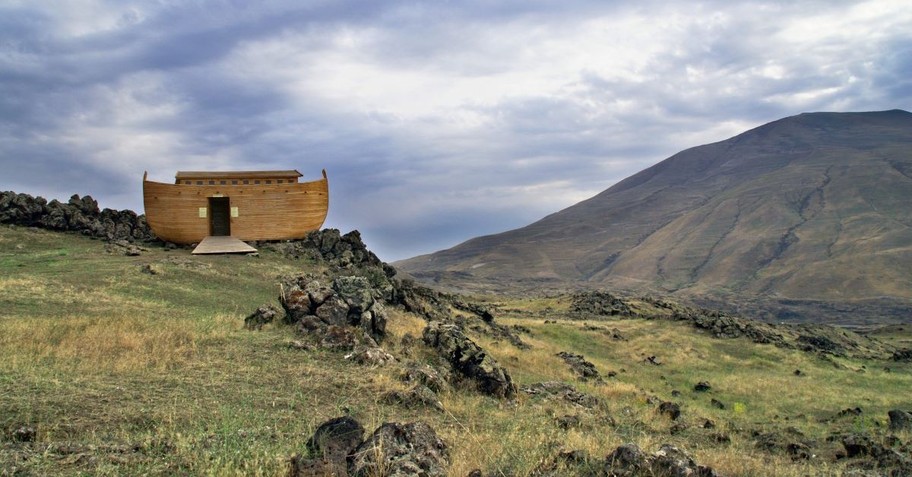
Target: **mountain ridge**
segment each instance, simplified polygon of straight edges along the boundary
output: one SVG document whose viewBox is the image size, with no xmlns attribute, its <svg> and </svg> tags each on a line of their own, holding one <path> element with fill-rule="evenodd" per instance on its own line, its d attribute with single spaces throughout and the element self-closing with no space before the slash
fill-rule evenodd
<svg viewBox="0 0 912 477">
<path fill-rule="evenodd" d="M 489 279 L 516 283 L 534 279 L 563 285 L 677 292 L 695 296 L 721 296 L 732 292 L 773 298 L 839 301 L 890 298 L 912 301 L 912 280 L 901 269 L 912 266 L 912 216 L 905 204 L 912 200 L 912 113 L 900 110 L 859 113 L 805 113 L 764 124 L 726 140 L 687 149 L 621 181 L 601 193 L 519 229 L 472 239 L 447 250 L 402 261 L 394 264 L 421 279 L 449 280 L 456 273 L 462 280 Z"/>
</svg>

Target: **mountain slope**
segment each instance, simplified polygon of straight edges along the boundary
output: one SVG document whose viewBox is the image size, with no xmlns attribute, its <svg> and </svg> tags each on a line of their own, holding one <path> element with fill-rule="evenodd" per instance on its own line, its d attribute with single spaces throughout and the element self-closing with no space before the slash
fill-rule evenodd
<svg viewBox="0 0 912 477">
<path fill-rule="evenodd" d="M 686 292 L 694 294 L 731 293 L 818 300 L 850 300 L 888 297 L 912 300 L 912 175 L 912 113 L 895 110 L 865 113 L 810 113 L 782 119 L 746 132 L 725 141 L 689 149 L 624 180 L 604 192 L 521 229 L 470 240 L 451 249 L 399 262 L 395 265 L 421 278 L 448 272 L 468 273 L 474 277 L 513 281 L 544 279 L 590 285 Z"/>
</svg>

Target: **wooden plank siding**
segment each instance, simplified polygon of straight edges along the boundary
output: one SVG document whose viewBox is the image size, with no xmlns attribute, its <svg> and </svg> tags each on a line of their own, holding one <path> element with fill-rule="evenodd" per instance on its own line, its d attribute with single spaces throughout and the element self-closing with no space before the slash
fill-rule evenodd
<svg viewBox="0 0 912 477">
<path fill-rule="evenodd" d="M 211 213 L 209 206 L 209 197 L 227 197 L 231 208 L 230 227 L 231 236 L 243 240 L 279 240 L 304 238 L 309 231 L 318 230 L 325 220 L 328 210 L 328 181 L 324 170 L 322 180 L 298 183 L 247 185 L 201 185 L 169 184 L 150 181 L 144 176 L 143 185 L 146 220 L 154 233 L 163 240 L 181 244 L 197 243 L 210 234 Z M 205 209 L 205 217 L 201 217 L 200 209 Z"/>
</svg>

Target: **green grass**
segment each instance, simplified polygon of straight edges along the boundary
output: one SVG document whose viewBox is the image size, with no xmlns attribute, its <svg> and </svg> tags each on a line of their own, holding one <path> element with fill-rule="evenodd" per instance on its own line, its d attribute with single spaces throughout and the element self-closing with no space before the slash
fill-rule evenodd
<svg viewBox="0 0 912 477">
<path fill-rule="evenodd" d="M 527 475 L 562 449 L 582 449 L 601 459 L 623 442 L 634 442 L 650 452 L 666 441 L 687 449 L 700 462 L 728 475 L 832 475 L 844 468 L 824 457 L 806 464 L 755 449 L 750 432 L 795 427 L 820 443 L 837 430 L 883 433 L 887 409 L 907 406 L 912 380 L 910 365 L 849 359 L 824 360 L 810 354 L 737 340 L 717 340 L 677 322 L 633 320 L 588 323 L 620 330 L 628 341 L 618 341 L 566 318 L 567 301 L 557 298 L 532 298 L 495 303 L 510 311 L 498 317 L 500 324 L 527 326 L 533 334 L 522 338 L 533 347 L 525 351 L 482 334 L 472 337 L 508 369 L 519 386 L 547 380 L 563 380 L 601 399 L 594 410 L 520 394 L 511 402 L 480 396 L 467 385 L 439 395 L 446 412 L 404 408 L 381 401 L 383 392 L 408 388 L 398 380 L 399 366 L 363 367 L 344 360 L 341 353 L 293 350 L 286 344 L 296 337 L 290 328 L 273 324 L 256 333 L 243 329 L 243 318 L 261 304 L 277 304 L 278 284 L 282 275 L 316 270 L 313 263 L 289 260 L 264 250 L 258 258 L 239 256 L 193 257 L 187 251 L 152 248 L 137 258 L 106 252 L 104 243 L 77 236 L 0 226 L 0 458 L 0 473 L 31 473 L 39 475 L 283 475 L 290 455 L 303 452 L 313 429 L 329 418 L 351 413 L 370 432 L 384 421 L 425 420 L 451 446 L 451 475 L 464 475 L 478 467 L 486 474 Z M 390 336 L 383 346 L 404 360 L 407 351 L 419 362 L 433 359 L 430 351 L 420 347 L 405 351 L 398 342 L 403 335 L 421 336 L 423 320 L 399 310 L 391 310 Z M 557 351 L 581 353 L 603 373 L 619 372 L 603 385 L 577 382 Z M 688 430 L 670 435 L 672 422 L 656 413 L 650 396 L 681 403 Z M 707 418 L 732 437 L 730 445 L 713 442 L 711 433 L 698 426 Z M 10 433 L 23 425 L 38 431 L 33 443 L 15 442 Z M 862 406 L 863 416 L 822 423 L 844 408 Z M 581 428 L 561 429 L 554 421 L 564 415 L 580 416 Z M 705 380 L 714 386 L 709 393 L 694 393 L 692 385 Z M 641 362 L 646 355 L 657 355 L 664 364 L 655 367 Z M 161 272 L 155 276 L 140 272 L 149 263 Z M 726 403 L 724 411 L 710 406 L 711 397 Z"/>
</svg>

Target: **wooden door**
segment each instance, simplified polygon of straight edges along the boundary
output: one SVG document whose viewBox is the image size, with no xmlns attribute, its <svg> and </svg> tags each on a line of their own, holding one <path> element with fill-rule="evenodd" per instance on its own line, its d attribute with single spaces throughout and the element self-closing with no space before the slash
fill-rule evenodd
<svg viewBox="0 0 912 477">
<path fill-rule="evenodd" d="M 209 197 L 210 221 L 210 236 L 230 236 L 230 206 L 228 197 Z"/>
</svg>

